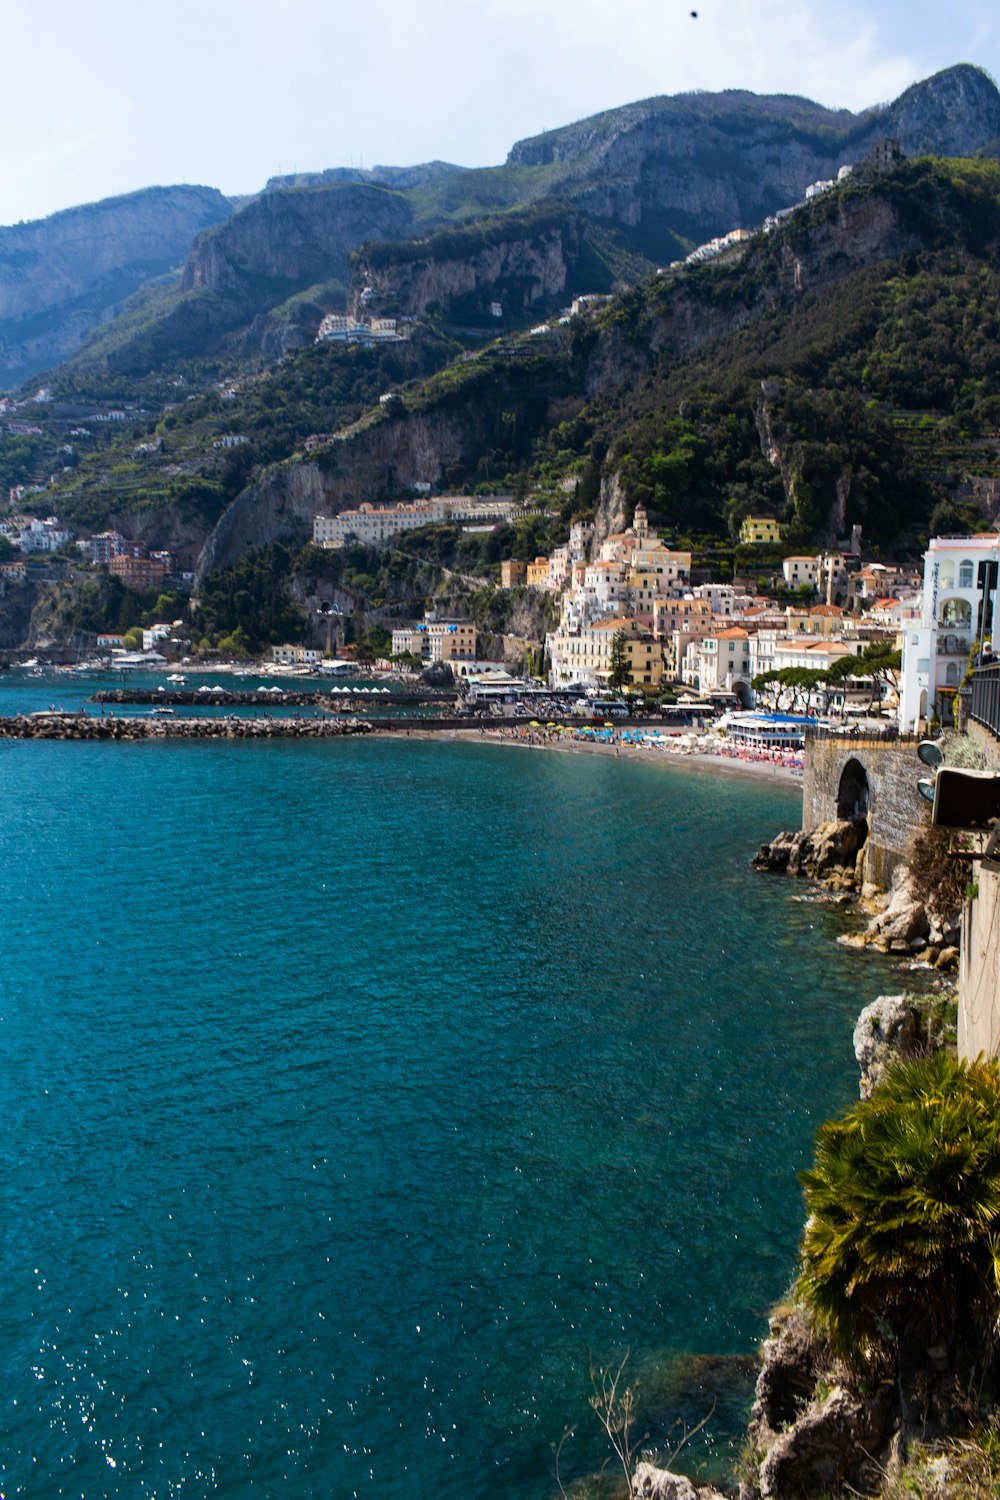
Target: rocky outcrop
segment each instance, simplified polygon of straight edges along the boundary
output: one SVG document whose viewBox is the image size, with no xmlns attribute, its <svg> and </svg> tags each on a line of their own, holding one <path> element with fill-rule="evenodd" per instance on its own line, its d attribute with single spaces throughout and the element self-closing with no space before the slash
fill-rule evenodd
<svg viewBox="0 0 1000 1500">
<path fill-rule="evenodd" d="M 960 913 L 956 912 L 947 917 L 929 910 L 913 885 L 908 867 L 901 865 L 896 868 L 889 892 L 880 892 L 874 887 L 863 887 L 861 906 L 870 919 L 866 928 L 859 932 L 842 935 L 838 941 L 846 946 L 861 949 L 871 948 L 878 952 L 915 957 L 939 970 L 951 972 L 958 968 Z"/>
<path fill-rule="evenodd" d="M 38 601 L 39 588 L 37 584 L 25 580 L 13 582 L 0 578 L 0 650 L 18 649 L 29 639 L 32 616 Z"/>
<path fill-rule="evenodd" d="M 194 237 L 201 231 L 226 219 L 231 211 L 229 201 L 213 188 L 194 186 L 154 187 L 61 212 L 42 220 L 0 228 L 0 387 L 15 384 L 73 354 L 95 327 L 112 316 L 126 298 L 143 285 L 174 270 L 182 263 Z"/>
<path fill-rule="evenodd" d="M 831 821 L 810 831 L 782 832 L 771 844 L 763 844 L 751 862 L 755 869 L 805 877 L 825 883 L 835 889 L 846 890 L 854 888 L 859 879 L 860 855 L 867 837 L 867 823 L 865 819 Z"/>
<path fill-rule="evenodd" d="M 649 1462 L 641 1462 L 636 1468 L 631 1485 L 630 1500 L 724 1500 L 723 1496 L 711 1487 L 695 1485 L 688 1477 L 658 1468 Z"/>
<path fill-rule="evenodd" d="M 903 995 L 879 996 L 873 1003 L 863 1009 L 856 1024 L 853 1036 L 854 1051 L 861 1072 L 860 1097 L 864 1100 L 869 1098 L 882 1080 L 888 1067 L 896 1061 L 914 1057 L 921 1046 L 916 1013 Z"/>
<path fill-rule="evenodd" d="M 801 1311 L 795 1308 L 771 1318 L 768 1338 L 761 1347 L 761 1367 L 757 1382 L 749 1430 L 751 1442 L 758 1447 L 766 1447 L 775 1440 L 777 1434 L 795 1423 L 811 1398 L 822 1364 L 818 1343 Z"/>
<path fill-rule="evenodd" d="M 762 1500 L 801 1500 L 832 1492 L 845 1483 L 859 1485 L 879 1471 L 876 1456 L 884 1447 L 891 1436 L 895 1418 L 895 1404 L 892 1389 L 883 1387 L 873 1399 L 865 1399 L 843 1387 L 835 1386 L 822 1400 L 807 1407 L 799 1419 L 776 1437 L 759 1468 L 759 1494 Z"/>
<path fill-rule="evenodd" d="M 825 1347 L 817 1340 L 801 1310 L 795 1307 L 771 1320 L 770 1335 L 761 1348 L 761 1365 L 748 1432 L 748 1447 L 753 1456 L 751 1470 L 740 1486 L 741 1500 L 807 1500 L 813 1496 L 834 1492 L 842 1483 L 860 1483 L 890 1439 L 895 1421 L 895 1401 L 891 1387 L 878 1388 L 872 1397 L 863 1398 L 838 1382 Z"/>
<path fill-rule="evenodd" d="M 591 543 L 591 557 L 597 557 L 601 543 L 610 535 L 625 530 L 631 518 L 631 510 L 621 472 L 616 470 L 601 482 L 599 498 L 595 510 L 594 531 Z"/>
<path fill-rule="evenodd" d="M 291 188 L 312 187 L 351 183 L 364 183 L 397 189 L 420 186 L 437 178 L 462 174 L 469 169 L 450 163 L 436 160 L 407 167 L 376 165 L 370 168 L 358 167 L 337 167 L 275 176 L 267 180 L 265 188 L 268 192 Z"/>
<path fill-rule="evenodd" d="M 870 922 L 866 935 L 866 944 L 884 951 L 892 951 L 894 944 L 904 945 L 908 949 L 915 943 L 922 945 L 930 929 L 929 918 L 923 902 L 913 889 L 906 866 L 899 866 L 894 874 L 887 905 Z"/>
</svg>

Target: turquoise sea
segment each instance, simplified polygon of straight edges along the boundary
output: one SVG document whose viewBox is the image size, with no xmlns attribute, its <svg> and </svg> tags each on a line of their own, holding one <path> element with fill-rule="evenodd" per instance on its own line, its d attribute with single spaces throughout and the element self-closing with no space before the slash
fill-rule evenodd
<svg viewBox="0 0 1000 1500">
<path fill-rule="evenodd" d="M 749 1388 L 723 1357 L 750 1355 L 792 1273 L 802 1212 L 794 1172 L 806 1164 L 816 1123 L 857 1095 L 850 1031 L 858 1009 L 887 985 L 886 971 L 833 945 L 833 916 L 747 868 L 756 844 L 799 818 L 796 788 L 617 758 L 529 751 L 501 745 L 346 739 L 342 742 L 0 743 L 2 1218 L 0 1493 L 7 1497 L 261 1496 L 273 1500 L 406 1494 L 425 1500 L 546 1500 L 555 1493 L 551 1445 L 575 1426 L 561 1453 L 564 1480 L 593 1470 L 606 1458 L 588 1402 L 588 1365 L 629 1359 L 650 1441 L 667 1441 L 674 1417 L 696 1422 L 719 1390 L 719 1409 L 690 1462 L 717 1472 L 737 1448 Z M 69 699 L 70 687 L 0 678 L 0 712 Z"/>
</svg>

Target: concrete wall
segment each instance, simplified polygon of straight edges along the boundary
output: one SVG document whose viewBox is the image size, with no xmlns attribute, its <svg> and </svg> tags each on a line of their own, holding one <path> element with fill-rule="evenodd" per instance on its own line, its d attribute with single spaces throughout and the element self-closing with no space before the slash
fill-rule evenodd
<svg viewBox="0 0 1000 1500">
<path fill-rule="evenodd" d="M 806 745 L 803 796 L 803 828 L 809 829 L 836 818 L 841 779 L 850 760 L 859 763 L 869 784 L 869 839 L 866 849 L 865 878 L 887 887 L 895 867 L 905 859 L 913 832 L 928 823 L 928 806 L 917 790 L 917 780 L 928 773 L 917 758 L 915 742 L 901 743 L 877 739 L 809 738 Z"/>
<path fill-rule="evenodd" d="M 973 1059 L 981 1053 L 994 1057 L 1000 1054 L 1000 862 L 984 860 L 976 865 L 979 895 L 966 903 L 963 913 L 960 953 L 958 1035 L 959 1056 L 964 1059 Z"/>
</svg>

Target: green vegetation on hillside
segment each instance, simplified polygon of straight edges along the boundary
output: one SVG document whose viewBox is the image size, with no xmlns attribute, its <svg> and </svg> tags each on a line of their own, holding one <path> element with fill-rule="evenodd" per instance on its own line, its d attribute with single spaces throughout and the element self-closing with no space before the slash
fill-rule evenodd
<svg viewBox="0 0 1000 1500">
<path fill-rule="evenodd" d="M 471 353 L 445 332 L 443 314 L 416 328 L 410 342 L 371 348 L 309 344 L 264 370 L 197 362 L 184 374 L 109 374 L 76 363 L 52 378 L 57 407 L 39 408 L 43 437 L 0 437 L 0 477 L 10 485 L 59 474 L 36 505 L 96 531 L 118 516 L 170 507 L 193 533 L 204 533 L 248 483 L 303 451 L 306 437 L 374 423 L 422 421 L 421 442 L 434 441 L 435 424 L 449 427 L 449 460 L 435 479 L 443 489 L 538 495 L 558 521 L 532 540 L 544 551 L 564 536 L 570 513 L 590 512 L 603 482 L 615 476 L 629 508 L 641 500 L 669 539 L 692 546 L 702 564 L 717 570 L 756 565 L 733 546 L 742 517 L 759 510 L 781 519 L 785 548 L 798 551 L 862 525 L 867 545 L 915 555 L 932 527 L 987 525 L 992 484 L 1000 478 L 1000 379 L 992 357 L 1000 310 L 1000 164 L 929 159 L 905 163 L 881 177 L 863 173 L 807 204 L 777 230 L 713 262 L 643 280 L 594 314 L 579 316 L 541 338 L 506 336 Z M 397 499 L 393 476 L 357 495 L 351 442 L 320 447 L 316 458 L 334 492 L 340 483 L 357 499 Z M 450 229 L 431 242 L 441 255 L 470 253 L 508 232 L 516 217 Z M 886 254 L 853 259 L 856 222 L 870 225 L 874 209 Z M 503 538 L 477 560 L 463 541 L 451 559 L 460 571 L 488 578 Z M 86 416 L 90 403 L 125 407 L 127 421 L 97 427 Z M 541 206 L 520 218 L 520 228 L 566 227 Z M 390 386 L 405 398 L 392 414 L 378 410 L 378 396 Z M 578 243 L 596 254 L 604 230 L 587 223 Z M 83 420 L 90 432 L 61 457 L 69 429 Z M 365 252 L 389 266 L 414 246 Z M 214 447 L 227 434 L 248 439 L 235 448 Z M 622 248 L 613 234 L 600 253 Z"/>
<path fill-rule="evenodd" d="M 1000 1080 L 995 1062 L 960 1063 L 944 1052 L 892 1067 L 872 1097 L 819 1129 L 814 1167 L 801 1175 L 808 1214 L 797 1290 L 837 1355 L 859 1370 L 889 1371 L 899 1377 L 904 1404 L 914 1396 L 913 1377 L 925 1367 L 928 1348 L 942 1349 L 941 1365 L 961 1387 L 984 1380 L 995 1356 L 1000 1305 Z M 907 1422 L 918 1417 L 917 1411 L 903 1410 Z"/>
</svg>

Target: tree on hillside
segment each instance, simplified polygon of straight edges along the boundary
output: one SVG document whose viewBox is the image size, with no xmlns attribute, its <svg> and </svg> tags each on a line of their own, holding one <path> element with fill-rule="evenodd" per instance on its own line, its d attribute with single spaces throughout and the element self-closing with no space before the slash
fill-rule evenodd
<svg viewBox="0 0 1000 1500">
<path fill-rule="evenodd" d="M 915 1389 L 929 1349 L 939 1345 L 949 1373 L 967 1392 L 980 1386 L 996 1350 L 1000 1312 L 1000 1077 L 996 1061 L 962 1064 L 943 1051 L 930 1057 L 895 1066 L 873 1096 L 819 1129 L 813 1169 L 800 1174 L 808 1217 L 796 1290 L 836 1353 L 857 1370 L 897 1374 L 904 1422 L 915 1416 Z"/>
</svg>

